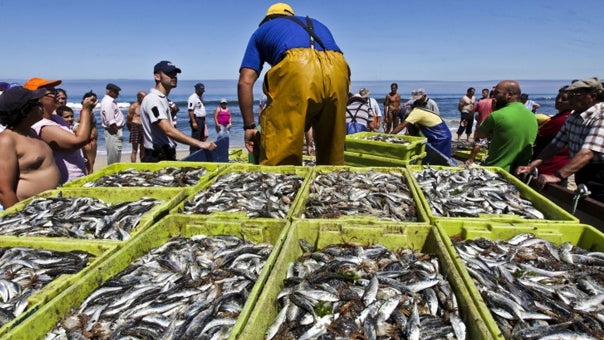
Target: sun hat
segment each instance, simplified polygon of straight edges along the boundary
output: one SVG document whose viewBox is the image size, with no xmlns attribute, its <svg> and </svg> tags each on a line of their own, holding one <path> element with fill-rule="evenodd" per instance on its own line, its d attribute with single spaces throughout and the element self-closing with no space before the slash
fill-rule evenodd
<svg viewBox="0 0 604 340">
<path fill-rule="evenodd" d="M 363 98 L 367 98 L 371 92 L 367 89 L 365 88 L 361 88 L 359 91 L 359 95 Z"/>
<path fill-rule="evenodd" d="M 178 68 L 169 61 L 165 60 L 158 62 L 154 67 L 154 73 L 159 73 L 160 71 L 166 73 L 170 73 L 174 71 L 178 72 L 176 73 L 180 73 L 182 72 L 180 68 Z"/>
<path fill-rule="evenodd" d="M 111 83 L 108 83 L 106 86 L 106 90 L 112 90 L 110 91 L 120 92 L 121 90 L 121 88 L 115 84 Z"/>
<path fill-rule="evenodd" d="M 220 103 L 227 103 L 227 100 L 225 98 L 221 98 L 220 101 Z"/>
<path fill-rule="evenodd" d="M 36 77 L 28 80 L 23 86 L 25 88 L 31 90 L 35 90 L 49 86 L 53 87 L 61 84 L 63 82 L 60 80 L 48 80 L 41 78 Z"/>
<path fill-rule="evenodd" d="M 5 112 L 9 112 L 14 111 L 20 109 L 28 102 L 32 100 L 38 99 L 42 97 L 46 94 L 46 90 L 44 89 L 29 90 L 29 89 L 19 86 L 9 88 L 0 95 L 0 111 Z"/>
<path fill-rule="evenodd" d="M 415 101 L 421 98 L 427 94 L 425 90 L 426 89 L 420 88 L 412 91 L 411 99 L 414 101 Z"/>
<path fill-rule="evenodd" d="M 290 16 L 295 15 L 294 11 L 291 6 L 285 3 L 276 3 L 272 5 L 268 8 L 268 9 L 263 20 L 261 21 L 260 25 L 267 21 L 270 17 L 275 16 Z"/>
<path fill-rule="evenodd" d="M 572 84 L 568 86 L 565 90 L 567 92 L 581 90 L 601 90 L 603 89 L 601 81 L 596 77 L 590 77 L 592 78 L 587 78 L 579 80 L 573 81 Z"/>
</svg>

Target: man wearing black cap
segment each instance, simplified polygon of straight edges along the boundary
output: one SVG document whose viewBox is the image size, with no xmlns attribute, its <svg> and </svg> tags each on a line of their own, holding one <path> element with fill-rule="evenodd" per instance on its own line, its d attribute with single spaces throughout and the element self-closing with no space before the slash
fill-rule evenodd
<svg viewBox="0 0 604 340">
<path fill-rule="evenodd" d="M 301 165 L 305 132 L 312 127 L 316 149 L 316 160 L 318 165 L 341 165 L 344 161 L 344 144 L 346 129 L 346 106 L 350 81 L 350 71 L 344 56 L 328 28 L 318 20 L 307 17 L 295 16 L 292 8 L 286 3 L 274 3 L 267 11 L 259 27 L 249 40 L 239 71 L 238 98 L 244 125 L 244 140 L 247 150 L 251 152 L 257 147 L 258 132 L 256 128 L 253 109 L 253 86 L 261 73 L 265 62 L 272 67 L 265 75 L 263 90 L 268 99 L 260 119 L 261 128 L 259 161 L 264 165 Z"/>
<path fill-rule="evenodd" d="M 205 87 L 203 83 L 197 83 L 194 87 L 195 92 L 188 97 L 188 112 L 190 120 L 191 130 L 191 137 L 204 142 L 207 138 L 206 133 L 206 110 L 202 100 L 203 93 L 205 92 Z M 190 146 L 190 154 L 200 149 L 195 146 Z"/>
<path fill-rule="evenodd" d="M 516 174 L 524 174 L 528 173 L 556 154 L 564 147 L 568 147 L 571 160 L 553 175 L 541 174 L 538 179 L 538 183 L 542 188 L 545 184 L 563 182 L 570 176 L 574 174 L 576 183 L 586 185 L 591 192 L 591 198 L 604 202 L 604 104 L 601 100 L 604 89 L 598 77 L 593 77 L 575 81 L 564 90 L 568 95 L 570 107 L 573 111 L 555 137 L 528 166 L 519 167 Z"/>
<path fill-rule="evenodd" d="M 53 157 L 53 153 L 49 145 L 40 139 L 31 127 L 35 123 L 43 118 L 43 109 L 39 99 L 46 94 L 46 89 L 40 89 L 33 91 L 17 86 L 6 90 L 0 97 L 0 124 L 5 125 L 6 129 L 0 135 L 0 188 L 0 203 L 3 207 L 7 208 L 24 199 L 37 194 L 43 191 L 56 188 L 59 184 L 60 174 Z"/>
<path fill-rule="evenodd" d="M 144 153 L 143 162 L 156 162 L 168 160 L 176 160 L 176 142 L 178 142 L 203 149 L 214 150 L 217 145 L 213 142 L 203 142 L 186 135 L 173 125 L 169 103 L 167 97 L 172 89 L 177 87 L 177 75 L 182 71 L 169 61 L 164 61 L 157 63 L 154 67 L 154 78 L 156 85 L 144 98 L 141 104 L 141 114 L 144 136 Z"/>
<path fill-rule="evenodd" d="M 125 124 L 125 120 L 123 114 L 119 108 L 115 99 L 119 96 L 121 89 L 120 87 L 112 83 L 108 83 L 106 87 L 106 94 L 103 98 L 100 104 L 101 117 L 107 151 L 107 165 L 122 161 L 121 160 L 122 147 L 123 137 L 123 127 Z"/>
</svg>

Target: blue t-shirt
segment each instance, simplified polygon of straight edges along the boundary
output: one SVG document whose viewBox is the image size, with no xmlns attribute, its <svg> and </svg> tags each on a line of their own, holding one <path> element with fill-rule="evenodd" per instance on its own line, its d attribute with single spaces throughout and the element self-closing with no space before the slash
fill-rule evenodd
<svg viewBox="0 0 604 340">
<path fill-rule="evenodd" d="M 240 69 L 243 68 L 249 68 L 254 70 L 260 75 L 264 62 L 272 66 L 276 64 L 283 58 L 286 51 L 296 48 L 311 48 L 310 36 L 304 28 L 292 20 L 282 17 L 277 17 L 262 24 L 254 33 L 250 39 L 247 46 Z M 325 45 L 326 49 L 341 52 L 328 28 L 317 20 L 311 19 L 315 33 L 322 41 Z M 306 17 L 295 16 L 300 20 L 306 25 Z M 318 50 L 323 50 L 320 44 L 315 41 L 315 48 Z"/>
</svg>

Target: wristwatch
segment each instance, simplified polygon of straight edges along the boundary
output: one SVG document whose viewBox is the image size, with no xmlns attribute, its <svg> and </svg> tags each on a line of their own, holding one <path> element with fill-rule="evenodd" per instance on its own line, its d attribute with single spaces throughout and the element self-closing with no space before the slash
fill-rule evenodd
<svg viewBox="0 0 604 340">
<path fill-rule="evenodd" d="M 554 176 L 558 178 L 562 181 L 564 181 L 567 179 L 563 177 L 559 171 L 558 171 L 554 173 Z"/>
<path fill-rule="evenodd" d="M 249 125 L 244 125 L 243 127 L 244 131 L 252 129 L 255 129 L 256 127 L 256 125 L 257 124 L 253 123 Z"/>
</svg>

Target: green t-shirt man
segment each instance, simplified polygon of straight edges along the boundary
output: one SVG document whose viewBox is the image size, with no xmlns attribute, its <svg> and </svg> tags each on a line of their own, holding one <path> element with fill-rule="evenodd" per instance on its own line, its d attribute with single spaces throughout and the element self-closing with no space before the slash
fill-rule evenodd
<svg viewBox="0 0 604 340">
<path fill-rule="evenodd" d="M 538 127 L 537 120 L 534 114 L 530 111 L 520 102 L 513 102 L 500 109 L 491 113 L 483 123 L 479 126 L 479 132 L 490 136 L 491 140 L 488 152 L 488 156 L 483 165 L 500 167 L 509 172 L 513 171 L 516 166 L 528 164 L 531 160 L 532 154 L 532 147 L 536 139 Z"/>
</svg>

